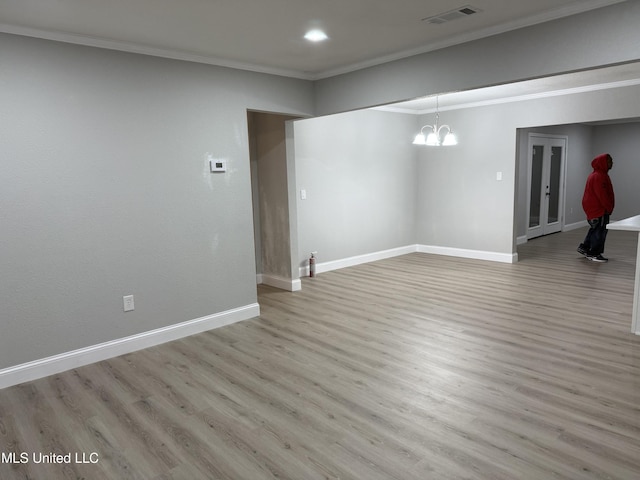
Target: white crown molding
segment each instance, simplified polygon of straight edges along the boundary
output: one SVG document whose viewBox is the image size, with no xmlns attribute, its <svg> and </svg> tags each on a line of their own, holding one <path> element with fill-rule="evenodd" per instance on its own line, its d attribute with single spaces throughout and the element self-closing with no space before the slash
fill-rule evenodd
<svg viewBox="0 0 640 480">
<path fill-rule="evenodd" d="M 416 115 L 420 115 L 424 113 L 431 113 L 421 110 L 410 109 L 408 108 L 395 107 L 392 105 L 386 105 L 382 106 L 376 107 L 371 107 L 370 110 L 382 111 L 392 113 L 411 114 Z M 435 109 L 432 110 L 435 112 Z M 442 111 L 441 109 L 438 110 Z"/>
<path fill-rule="evenodd" d="M 314 73 L 288 69 L 283 69 L 235 61 L 228 59 L 200 55 L 169 49 L 165 49 L 96 37 L 31 28 L 0 23 L 0 32 L 113 50 L 205 64 L 248 71 L 313 81 L 344 74 L 452 46 L 561 18 L 622 2 L 628 0 L 584 0 L 558 9 L 527 17 L 497 26 L 450 37 L 444 40 L 419 47 L 330 70 Z"/>
<path fill-rule="evenodd" d="M 386 106 L 372 107 L 371 110 L 418 115 L 422 115 L 441 112 L 496 105 L 500 104 L 513 103 L 531 100 L 568 95 L 633 86 L 640 84 L 640 78 L 626 80 L 581 86 L 536 93 L 492 99 L 474 102 L 461 103 L 444 107 L 417 110 L 415 109 L 394 107 L 393 105 Z"/>
<path fill-rule="evenodd" d="M 590 0 L 574 3 L 574 4 L 540 14 L 522 18 L 518 20 L 492 27 L 470 32 L 465 34 L 453 36 L 444 40 L 404 51 L 335 69 L 319 73 L 314 76 L 313 80 L 320 80 L 395 61 L 465 43 L 523 28 L 604 7 L 623 2 L 628 0 Z"/>
<path fill-rule="evenodd" d="M 89 36 L 51 31 L 4 24 L 0 23 L 0 33 L 6 33 L 85 46 L 145 55 L 204 64 L 234 69 L 307 80 L 315 80 L 314 76 L 307 73 L 293 70 L 283 69 L 239 62 L 227 59 L 194 54 L 170 49 L 165 49 Z"/>
<path fill-rule="evenodd" d="M 473 102 L 451 106 L 444 108 L 439 108 L 440 112 L 492 105 L 519 102 L 544 98 L 569 95 L 604 90 L 627 87 L 640 84 L 640 78 L 636 78 L 614 82 L 602 83 L 549 91 L 510 97 L 501 98 L 484 101 Z M 423 113 L 431 113 L 437 111 L 434 109 L 422 112 Z"/>
</svg>

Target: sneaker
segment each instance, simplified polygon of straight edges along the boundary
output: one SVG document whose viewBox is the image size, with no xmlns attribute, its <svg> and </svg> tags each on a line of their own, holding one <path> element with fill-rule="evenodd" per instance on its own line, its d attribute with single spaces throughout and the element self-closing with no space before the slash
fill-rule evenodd
<svg viewBox="0 0 640 480">
<path fill-rule="evenodd" d="M 583 246 L 582 244 L 577 248 L 577 252 L 584 256 L 588 256 L 588 252 L 587 251 Z"/>
<path fill-rule="evenodd" d="M 587 256 L 588 260 L 601 263 L 608 262 L 608 259 L 599 254 L 600 255 L 591 256 Z"/>
</svg>

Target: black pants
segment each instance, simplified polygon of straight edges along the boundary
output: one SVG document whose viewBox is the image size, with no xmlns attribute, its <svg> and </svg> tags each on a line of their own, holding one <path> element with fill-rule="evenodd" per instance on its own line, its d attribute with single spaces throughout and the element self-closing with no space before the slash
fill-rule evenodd
<svg viewBox="0 0 640 480">
<path fill-rule="evenodd" d="M 608 230 L 607 230 L 606 226 L 609 222 L 609 214 L 602 215 L 604 216 L 588 220 L 590 228 L 584 240 L 582 245 L 587 252 L 588 255 L 595 256 L 602 254 L 604 252 L 605 242 Z"/>
</svg>

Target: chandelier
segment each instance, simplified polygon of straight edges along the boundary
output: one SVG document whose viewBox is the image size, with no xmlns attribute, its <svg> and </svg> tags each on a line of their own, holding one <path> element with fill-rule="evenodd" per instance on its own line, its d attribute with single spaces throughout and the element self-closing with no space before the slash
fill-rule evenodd
<svg viewBox="0 0 640 480">
<path fill-rule="evenodd" d="M 439 117 L 439 111 L 438 96 L 436 96 L 436 120 L 434 125 L 424 125 L 414 139 L 413 144 L 417 145 L 438 146 L 446 146 L 457 145 L 457 139 L 453 133 L 451 127 L 448 125 L 438 125 Z M 446 129 L 446 134 L 442 135 Z M 424 132 L 426 128 L 427 133 Z"/>
</svg>

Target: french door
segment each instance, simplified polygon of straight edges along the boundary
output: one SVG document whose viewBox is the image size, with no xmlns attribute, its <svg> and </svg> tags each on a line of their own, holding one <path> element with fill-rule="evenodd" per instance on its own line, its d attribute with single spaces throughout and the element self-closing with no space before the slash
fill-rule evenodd
<svg viewBox="0 0 640 480">
<path fill-rule="evenodd" d="M 528 160 L 529 169 L 528 174 L 529 186 L 527 239 L 561 231 L 563 219 L 564 195 L 564 179 L 567 137 L 545 136 L 530 133 Z"/>
</svg>

